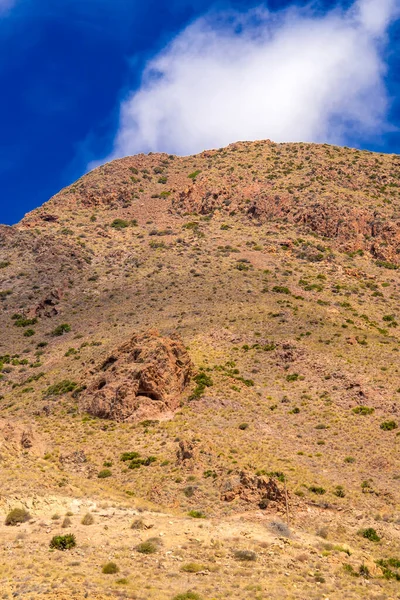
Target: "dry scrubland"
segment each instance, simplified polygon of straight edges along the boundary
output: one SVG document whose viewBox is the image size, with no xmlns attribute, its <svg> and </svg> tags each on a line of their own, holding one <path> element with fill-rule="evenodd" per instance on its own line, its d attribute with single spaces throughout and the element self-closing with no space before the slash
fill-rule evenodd
<svg viewBox="0 0 400 600">
<path fill-rule="evenodd" d="M 0 501 L 0 577 L 3 599 L 123 598 L 143 600 L 282 599 L 400 599 L 400 416 L 399 412 L 400 288 L 400 158 L 327 146 L 257 142 L 239 144 L 185 158 L 153 154 L 126 158 L 101 167 L 65 189 L 14 227 L 0 226 L 0 462 L 2 477 Z M 102 364 L 134 335 L 156 328 L 165 339 L 179 335 L 193 364 L 192 380 L 180 397 L 175 412 L 165 410 L 150 419 L 106 420 L 86 413 L 84 399 Z M 77 546 L 63 551 L 48 548 L 53 536 L 74 534 Z M 29 512 L 22 523 L 5 525 L 7 514 L 17 507 Z M 261 486 L 271 481 L 277 495 L 266 498 Z"/>
</svg>

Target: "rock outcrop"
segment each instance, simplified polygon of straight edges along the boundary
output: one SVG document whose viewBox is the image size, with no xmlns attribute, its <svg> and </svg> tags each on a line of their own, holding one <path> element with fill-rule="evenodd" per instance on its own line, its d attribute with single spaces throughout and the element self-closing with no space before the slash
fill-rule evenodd
<svg viewBox="0 0 400 600">
<path fill-rule="evenodd" d="M 256 476 L 251 476 L 243 471 L 223 483 L 221 490 L 221 500 L 228 502 L 239 500 L 246 503 L 257 504 L 260 508 L 265 509 L 269 506 L 270 502 L 279 503 L 284 503 L 284 493 L 282 492 L 274 479 Z"/>
<path fill-rule="evenodd" d="M 171 413 L 179 407 L 182 394 L 190 381 L 192 366 L 190 358 L 182 342 L 178 339 L 164 338 L 155 329 L 145 333 L 136 335 L 110 355 L 91 375 L 91 380 L 82 398 L 82 409 L 95 416 L 120 421 L 137 421 L 162 417 Z"/>
<path fill-rule="evenodd" d="M 5 419 L 0 419 L 0 450 L 15 456 L 22 452 L 27 451 L 36 455 L 41 455 L 44 450 L 44 446 L 41 440 L 35 431 L 31 427 L 18 422 Z"/>
</svg>

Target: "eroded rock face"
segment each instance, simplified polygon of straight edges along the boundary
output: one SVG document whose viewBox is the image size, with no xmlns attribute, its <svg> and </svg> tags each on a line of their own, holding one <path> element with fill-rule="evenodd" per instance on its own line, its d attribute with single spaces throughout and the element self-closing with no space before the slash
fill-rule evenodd
<svg viewBox="0 0 400 600">
<path fill-rule="evenodd" d="M 178 339 L 164 338 L 154 329 L 142 334 L 136 335 L 110 355 L 93 373 L 86 390 L 82 397 L 82 409 L 95 416 L 120 421 L 138 421 L 151 418 L 158 418 L 179 408 L 181 396 L 190 381 L 192 366 L 190 358 L 182 342 Z"/>
<path fill-rule="evenodd" d="M 0 419 L 0 450 L 11 453 L 11 455 L 16 455 L 23 451 L 28 451 L 34 454 L 41 455 L 44 450 L 44 446 L 37 434 L 30 426 L 26 426 L 16 421 L 11 421 L 4 419 Z"/>
<path fill-rule="evenodd" d="M 258 504 L 259 507 L 263 509 L 267 508 L 270 502 L 279 503 L 283 503 L 284 499 L 284 495 L 278 486 L 275 480 L 271 478 L 252 476 L 242 471 L 238 475 L 224 482 L 221 489 L 221 500 L 228 502 L 238 499 L 247 503 Z"/>
</svg>

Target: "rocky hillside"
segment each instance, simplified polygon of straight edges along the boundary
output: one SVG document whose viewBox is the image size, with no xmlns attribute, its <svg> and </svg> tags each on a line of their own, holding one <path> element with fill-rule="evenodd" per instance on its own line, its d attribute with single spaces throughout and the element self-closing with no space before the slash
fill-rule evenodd
<svg viewBox="0 0 400 600">
<path fill-rule="evenodd" d="M 111 597 L 170 600 L 226 598 L 395 598 L 400 574 L 399 350 L 400 250 L 400 157 L 322 145 L 262 142 L 240 143 L 187 158 L 156 154 L 132 156 L 97 168 L 12 227 L 0 226 L 0 457 L 3 479 L 0 499 L 4 598 Z M 69 551 L 48 550 L 52 536 L 74 533 L 77 545 Z M 15 527 L 3 524 L 10 509 L 28 509 L 31 517 Z M 117 563 L 118 574 L 101 573 L 109 561 Z M 146 554 L 138 546 L 149 541 L 155 547 Z M 90 512 L 90 528 L 81 521 Z"/>
</svg>

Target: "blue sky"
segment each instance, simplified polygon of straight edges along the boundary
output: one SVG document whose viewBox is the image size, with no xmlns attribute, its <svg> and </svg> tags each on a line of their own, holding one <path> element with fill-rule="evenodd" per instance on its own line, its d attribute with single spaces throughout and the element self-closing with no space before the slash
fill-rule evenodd
<svg viewBox="0 0 400 600">
<path fill-rule="evenodd" d="M 272 138 L 278 141 L 327 141 L 387 152 L 400 152 L 400 101 L 400 28 L 396 18 L 397 0 L 326 1 L 313 3 L 273 0 L 263 4 L 259 2 L 195 0 L 0 0 L 0 222 L 11 224 L 83 174 L 89 166 L 125 154 L 149 150 L 185 153 L 242 139 Z"/>
</svg>

